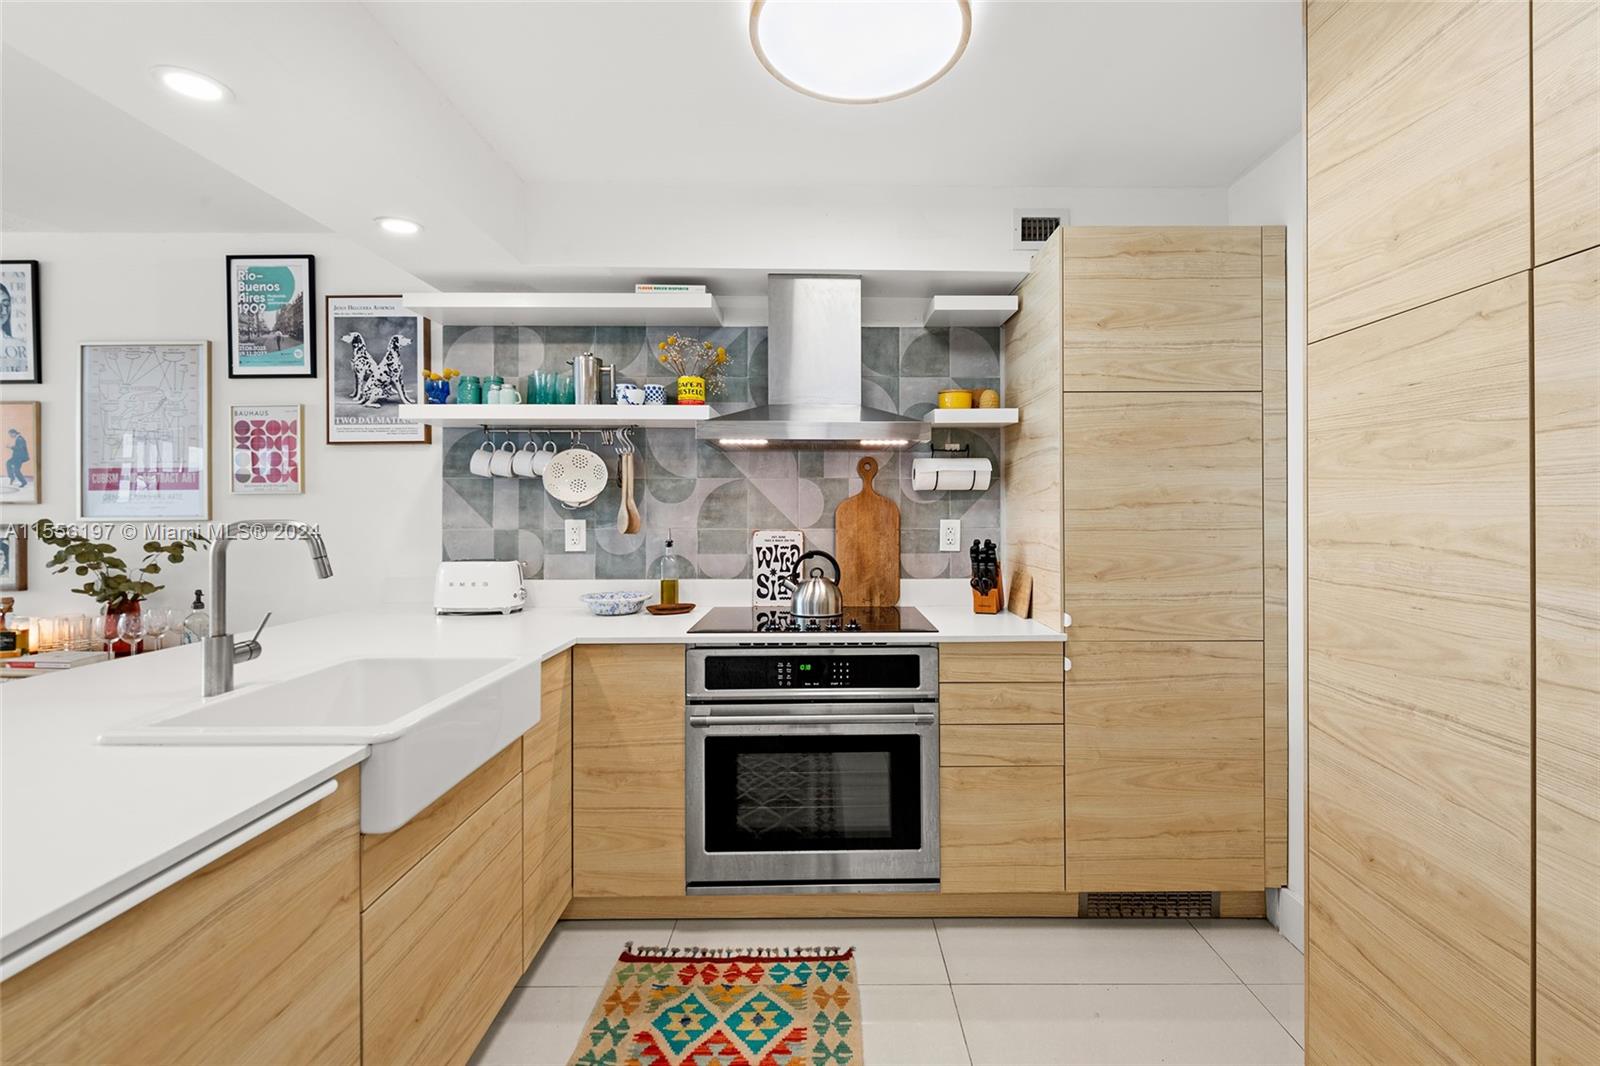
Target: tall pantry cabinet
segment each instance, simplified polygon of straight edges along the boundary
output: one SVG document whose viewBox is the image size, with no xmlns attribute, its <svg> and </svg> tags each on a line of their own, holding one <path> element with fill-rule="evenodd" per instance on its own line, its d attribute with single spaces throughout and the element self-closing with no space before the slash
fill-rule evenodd
<svg viewBox="0 0 1600 1066">
<path fill-rule="evenodd" d="M 1308 4 L 1308 841 L 1307 1062 L 1600 1062 L 1600 700 L 1600 2 L 1350 4 L 1315 0 Z"/>
<path fill-rule="evenodd" d="M 1287 871 L 1286 360 L 1285 230 L 1281 227 L 1067 227 L 1051 237 L 1018 290 L 1019 309 L 1004 329 L 1008 397 L 1023 413 L 1006 440 L 1004 475 L 1008 486 L 1007 558 L 1033 580 L 1034 618 L 1070 633 L 1065 694 L 1065 886 L 1068 892 L 1259 891 L 1285 883 Z"/>
</svg>

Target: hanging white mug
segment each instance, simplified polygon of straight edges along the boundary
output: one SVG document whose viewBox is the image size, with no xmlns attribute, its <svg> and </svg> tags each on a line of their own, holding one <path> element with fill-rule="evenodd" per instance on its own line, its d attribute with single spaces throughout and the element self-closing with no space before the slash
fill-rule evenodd
<svg viewBox="0 0 1600 1066">
<path fill-rule="evenodd" d="M 558 450 L 555 441 L 546 441 L 543 447 L 534 454 L 531 463 L 533 474 L 542 477 Z"/>
<path fill-rule="evenodd" d="M 515 445 L 507 440 L 498 450 L 493 453 L 489 466 L 493 476 L 502 477 L 513 477 L 512 463 L 516 450 Z"/>
<path fill-rule="evenodd" d="M 529 440 L 515 455 L 512 461 L 512 473 L 519 477 L 529 478 L 534 477 L 533 460 L 540 452 L 536 442 Z"/>
<path fill-rule="evenodd" d="M 492 476 L 490 465 L 492 458 L 497 453 L 491 442 L 485 440 L 481 446 L 473 454 L 469 462 L 469 468 L 472 474 L 482 477 Z"/>
</svg>

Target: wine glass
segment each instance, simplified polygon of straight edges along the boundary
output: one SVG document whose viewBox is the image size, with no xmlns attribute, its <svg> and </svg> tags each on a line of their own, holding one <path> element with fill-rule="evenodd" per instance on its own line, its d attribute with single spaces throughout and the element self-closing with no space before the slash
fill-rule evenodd
<svg viewBox="0 0 1600 1066">
<path fill-rule="evenodd" d="M 167 616 L 168 612 L 164 609 L 156 608 L 143 610 L 145 624 L 145 635 L 151 642 L 150 650 L 161 650 L 163 646 L 163 638 L 168 628 Z"/>
<path fill-rule="evenodd" d="M 99 608 L 96 621 L 96 631 L 100 640 L 104 645 L 108 659 L 115 659 L 114 648 L 117 637 L 117 621 L 118 615 L 112 612 L 108 604 L 103 603 Z"/>
<path fill-rule="evenodd" d="M 117 623 L 117 632 L 122 641 L 130 647 L 130 655 L 140 654 L 143 650 L 143 641 L 146 631 L 146 622 L 142 611 L 129 611 L 121 615 Z"/>
</svg>

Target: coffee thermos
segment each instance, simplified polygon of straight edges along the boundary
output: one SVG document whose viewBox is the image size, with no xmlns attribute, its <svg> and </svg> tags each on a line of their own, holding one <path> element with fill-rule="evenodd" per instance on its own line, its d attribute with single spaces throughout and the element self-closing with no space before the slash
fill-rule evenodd
<svg viewBox="0 0 1600 1066">
<path fill-rule="evenodd" d="M 614 391 L 614 365 L 606 365 L 592 352 L 586 352 L 569 361 L 573 371 L 575 402 L 579 404 L 597 404 L 611 401 Z M 607 380 L 602 387 L 602 378 Z"/>
</svg>

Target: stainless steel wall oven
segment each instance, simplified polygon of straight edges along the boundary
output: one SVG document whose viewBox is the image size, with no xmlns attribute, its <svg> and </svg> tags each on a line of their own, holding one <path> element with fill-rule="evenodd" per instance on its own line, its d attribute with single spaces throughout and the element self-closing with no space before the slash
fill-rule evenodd
<svg viewBox="0 0 1600 1066">
<path fill-rule="evenodd" d="M 936 646 L 773 644 L 690 648 L 687 653 L 686 805 L 687 887 L 690 893 L 897 891 L 937 890 L 939 877 L 938 744 L 938 671 Z"/>
</svg>

